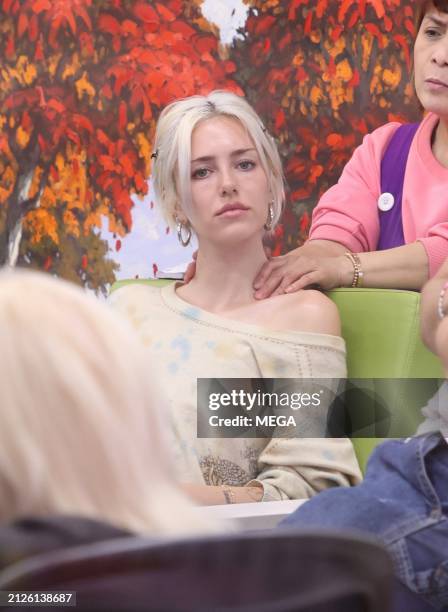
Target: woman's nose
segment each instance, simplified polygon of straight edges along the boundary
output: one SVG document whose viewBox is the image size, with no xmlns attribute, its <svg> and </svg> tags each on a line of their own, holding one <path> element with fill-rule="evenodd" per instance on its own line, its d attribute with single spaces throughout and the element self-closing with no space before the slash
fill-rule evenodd
<svg viewBox="0 0 448 612">
<path fill-rule="evenodd" d="M 221 196 L 227 196 L 237 194 L 238 190 L 237 184 L 235 179 L 231 172 L 226 171 L 222 173 L 222 178 L 220 190 Z"/>
<path fill-rule="evenodd" d="M 224 196 L 236 194 L 238 190 L 235 184 L 226 183 L 221 186 L 221 195 Z"/>
<path fill-rule="evenodd" d="M 440 66 L 448 65 L 448 33 L 443 38 L 439 40 L 439 44 L 435 48 L 432 57 L 433 62 Z"/>
</svg>

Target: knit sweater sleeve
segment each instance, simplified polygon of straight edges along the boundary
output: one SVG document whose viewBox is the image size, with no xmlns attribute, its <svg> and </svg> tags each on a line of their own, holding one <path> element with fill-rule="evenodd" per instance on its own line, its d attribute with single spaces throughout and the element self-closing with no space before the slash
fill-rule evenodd
<svg viewBox="0 0 448 612">
<path fill-rule="evenodd" d="M 348 438 L 303 437 L 287 438 L 271 438 L 259 456 L 258 461 L 259 473 L 252 483 L 261 484 L 264 492 L 263 501 L 309 498 L 326 488 L 358 484 L 362 477 L 352 443 Z M 322 378 L 331 376 L 334 383 L 340 378 L 345 378 L 346 374 L 345 356 L 343 352 L 310 347 L 307 358 L 312 363 L 312 376 Z M 325 419 L 329 405 L 320 405 L 320 415 Z M 303 381 L 296 379 L 297 390 L 303 390 Z M 309 424 L 305 431 L 316 432 L 315 424 L 310 428 Z M 331 397 L 331 393 L 326 396 L 328 402 Z M 298 425 L 300 429 L 300 415 Z M 324 432 L 322 427 L 322 437 Z"/>
</svg>

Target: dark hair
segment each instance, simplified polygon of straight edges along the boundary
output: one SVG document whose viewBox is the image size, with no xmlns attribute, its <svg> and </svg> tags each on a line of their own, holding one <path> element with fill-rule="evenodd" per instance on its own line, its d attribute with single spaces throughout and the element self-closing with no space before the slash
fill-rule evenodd
<svg viewBox="0 0 448 612">
<path fill-rule="evenodd" d="M 448 0 L 416 0 L 415 27 L 416 36 L 417 35 L 425 15 L 429 8 L 433 6 L 440 12 L 448 13 Z"/>
</svg>

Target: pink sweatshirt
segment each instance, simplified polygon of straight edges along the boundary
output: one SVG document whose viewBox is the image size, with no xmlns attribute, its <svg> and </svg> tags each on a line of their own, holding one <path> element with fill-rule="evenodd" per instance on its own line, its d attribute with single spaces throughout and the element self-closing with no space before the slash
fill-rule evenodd
<svg viewBox="0 0 448 612">
<path fill-rule="evenodd" d="M 400 124 L 390 122 L 366 136 L 345 167 L 339 181 L 322 196 L 313 213 L 309 239 L 325 239 L 339 242 L 354 252 L 375 251 L 379 237 L 378 198 L 380 194 L 380 166 L 385 149 L 393 134 Z M 430 276 L 435 274 L 448 255 L 448 170 L 437 161 L 431 150 L 431 136 L 439 117 L 430 112 L 424 119 L 417 132 L 410 149 L 404 181 L 402 207 L 404 239 L 406 244 L 419 240 L 423 244 L 428 256 Z"/>
</svg>

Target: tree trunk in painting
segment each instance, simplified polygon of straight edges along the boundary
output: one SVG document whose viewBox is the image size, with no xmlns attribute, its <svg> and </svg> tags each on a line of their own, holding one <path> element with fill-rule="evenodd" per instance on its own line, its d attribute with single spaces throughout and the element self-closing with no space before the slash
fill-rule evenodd
<svg viewBox="0 0 448 612">
<path fill-rule="evenodd" d="M 24 155 L 18 158 L 20 170 L 16 180 L 14 188 L 7 202 L 6 209 L 6 216 L 4 230 L 0 235 L 0 265 L 7 265 L 12 267 L 16 265 L 19 253 L 20 243 L 23 231 L 22 224 L 23 219 L 27 212 L 39 205 L 40 196 L 42 192 L 42 185 L 35 197 L 30 198 L 30 192 L 39 157 L 39 147 L 35 138 L 27 148 Z"/>
</svg>

